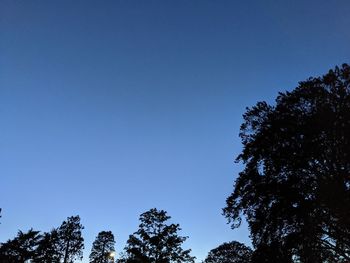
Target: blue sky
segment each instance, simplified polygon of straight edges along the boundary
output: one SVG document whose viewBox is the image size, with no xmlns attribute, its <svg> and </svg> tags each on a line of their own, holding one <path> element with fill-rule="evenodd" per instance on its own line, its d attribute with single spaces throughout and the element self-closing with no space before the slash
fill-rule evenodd
<svg viewBox="0 0 350 263">
<path fill-rule="evenodd" d="M 238 134 L 245 108 L 261 100 L 272 102 L 278 91 L 290 90 L 307 77 L 322 74 L 336 65 L 349 61 L 350 55 L 350 2 L 346 0 L 328 1 L 167 1 L 123 1 L 13 1 L 1 0 L 0 5 L 0 170 L 1 178 L 0 207 L 4 208 L 0 228 L 0 242 L 13 237 L 18 229 L 26 230 L 31 227 L 45 231 L 57 226 L 68 216 L 79 214 L 85 227 L 84 234 L 86 242 L 85 263 L 92 243 L 99 230 L 112 230 L 116 236 L 118 253 L 123 248 L 129 234 L 137 230 L 139 214 L 153 207 L 166 210 L 189 238 L 186 244 L 200 260 L 208 251 L 223 242 L 233 240 L 249 243 L 248 233 L 245 226 L 238 230 L 231 230 L 221 212 L 241 165 L 234 163 L 234 157 L 242 150 Z"/>
</svg>

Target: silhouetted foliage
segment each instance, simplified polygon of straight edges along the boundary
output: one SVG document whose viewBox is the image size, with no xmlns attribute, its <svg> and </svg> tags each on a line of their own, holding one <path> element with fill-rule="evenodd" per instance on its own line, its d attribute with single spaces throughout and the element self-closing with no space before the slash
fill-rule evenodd
<svg viewBox="0 0 350 263">
<path fill-rule="evenodd" d="M 82 251 L 84 247 L 83 240 L 81 233 L 83 226 L 81 225 L 79 216 L 73 216 L 64 221 L 58 229 L 53 229 L 51 232 L 40 235 L 40 231 L 35 231 L 31 229 L 26 233 L 19 231 L 15 238 L 0 245 L 0 263 L 21 263 L 29 260 L 30 262 L 37 263 L 71 263 L 76 259 L 82 259 Z"/>
<path fill-rule="evenodd" d="M 0 262 L 5 263 L 23 263 L 27 260 L 33 259 L 35 255 L 35 252 L 38 241 L 40 238 L 39 231 L 35 231 L 32 229 L 25 233 L 20 230 L 17 235 L 13 240 L 9 240 L 5 243 L 1 244 L 0 251 Z"/>
<path fill-rule="evenodd" d="M 170 263 L 174 262 L 178 263 L 185 262 L 194 262 L 195 257 L 190 256 L 191 249 L 185 250 L 181 247 L 182 243 L 188 238 L 177 235 L 181 229 L 178 224 L 168 224 L 166 223 L 171 217 L 167 215 L 167 212 L 163 210 L 158 210 L 154 208 L 140 215 L 141 224 L 139 226 L 139 230 L 129 237 L 126 248 L 126 258 L 119 260 L 119 262 L 125 262 L 132 263 L 130 262 L 155 263 Z"/>
<path fill-rule="evenodd" d="M 114 262 L 115 244 L 114 236 L 112 232 L 110 231 L 103 231 L 99 233 L 98 234 L 98 235 L 93 243 L 91 253 L 89 257 L 90 261 L 90 263 L 112 263 Z"/>
<path fill-rule="evenodd" d="M 255 249 L 251 258 L 251 263 L 298 263 L 301 261 L 294 260 L 297 258 L 293 258 L 293 254 L 289 251 L 285 251 L 282 249 L 284 249 L 282 245 L 276 242 L 272 242 L 267 245 L 265 244 L 261 244 Z"/>
<path fill-rule="evenodd" d="M 46 233 L 44 233 L 38 243 L 38 245 L 36 251 L 36 255 L 33 261 L 33 263 L 59 263 L 63 257 L 63 253 L 60 250 L 60 242 L 58 233 L 56 229 L 54 229 L 50 232 Z"/>
<path fill-rule="evenodd" d="M 83 256 L 84 240 L 82 236 L 82 230 L 85 228 L 81 225 L 79 216 L 73 216 L 67 218 L 57 230 L 58 237 L 59 241 L 58 245 L 60 253 L 63 255 L 63 263 L 72 263 L 76 259 L 82 259 Z"/>
<path fill-rule="evenodd" d="M 245 112 L 240 134 L 244 148 L 236 161 L 242 161 L 245 166 L 236 181 L 233 193 L 229 196 L 224 213 L 233 227 L 239 227 L 242 213 L 248 221 L 252 239 L 256 250 L 255 254 L 265 255 L 269 254 L 270 262 L 350 262 L 350 256 L 350 67 L 345 64 L 340 68 L 336 67 L 323 77 L 312 78 L 300 83 L 298 87 L 291 92 L 280 93 L 276 100 L 275 107 L 264 102 L 260 102 Z"/>
<path fill-rule="evenodd" d="M 241 243 L 236 241 L 233 241 L 228 243 L 224 243 L 216 248 L 211 250 L 208 255 L 204 261 L 204 263 L 249 263 L 251 262 L 252 250 L 248 247 Z"/>
</svg>

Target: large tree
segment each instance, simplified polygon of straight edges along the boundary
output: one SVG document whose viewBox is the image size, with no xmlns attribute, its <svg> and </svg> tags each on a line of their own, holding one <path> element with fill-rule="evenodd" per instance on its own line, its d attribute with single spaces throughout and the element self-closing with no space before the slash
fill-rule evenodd
<svg viewBox="0 0 350 263">
<path fill-rule="evenodd" d="M 181 247 L 183 243 L 187 238 L 179 235 L 178 233 L 181 229 L 178 224 L 168 224 L 167 222 L 171 217 L 167 215 L 166 211 L 154 208 L 140 215 L 140 219 L 141 223 L 140 223 L 138 231 L 129 236 L 125 250 L 126 250 L 126 262 L 158 263 L 171 263 L 194 262 L 195 257 L 190 256 L 191 249 L 185 250 Z"/>
<path fill-rule="evenodd" d="M 66 221 L 65 220 L 57 230 L 58 237 L 59 241 L 59 248 L 63 257 L 63 263 L 72 263 L 76 259 L 82 259 L 83 255 L 84 244 L 84 240 L 82 236 L 82 231 L 84 228 L 80 222 L 80 216 L 71 216 L 73 217 L 68 217 Z"/>
<path fill-rule="evenodd" d="M 98 235 L 93 243 L 91 253 L 89 257 L 90 261 L 90 263 L 113 263 L 114 261 L 115 247 L 114 249 L 115 243 L 114 236 L 112 232 L 110 231 L 101 231 Z"/>
<path fill-rule="evenodd" d="M 218 247 L 211 250 L 208 254 L 208 255 L 204 261 L 204 263 L 250 263 L 251 261 L 252 251 L 253 250 L 241 243 L 236 241 L 231 241 L 233 242 L 224 243 L 219 246 Z"/>
<path fill-rule="evenodd" d="M 228 198 L 224 213 L 234 227 L 239 227 L 242 213 L 248 222 L 257 255 L 269 254 L 270 262 L 278 262 L 279 258 L 286 262 L 349 262 L 350 258 L 350 67 L 345 64 L 340 68 L 335 68 L 322 77 L 311 78 L 299 83 L 298 87 L 290 92 L 280 93 L 274 106 L 262 101 L 245 112 L 240 134 L 243 145 L 243 150 L 236 160 L 243 162 L 244 168 L 237 178 L 233 192 Z"/>
<path fill-rule="evenodd" d="M 28 260 L 34 259 L 36 253 L 36 249 L 40 236 L 39 231 L 35 231 L 31 229 L 27 232 L 19 231 L 16 237 L 13 239 L 1 244 L 0 251 L 0 262 L 9 263 L 23 263 Z"/>
</svg>

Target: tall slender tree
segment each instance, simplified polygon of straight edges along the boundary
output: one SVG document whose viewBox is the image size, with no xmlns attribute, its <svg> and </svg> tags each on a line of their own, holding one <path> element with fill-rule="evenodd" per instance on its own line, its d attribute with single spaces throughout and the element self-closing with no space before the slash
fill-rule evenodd
<svg viewBox="0 0 350 263">
<path fill-rule="evenodd" d="M 84 228 L 80 222 L 80 216 L 71 216 L 73 217 L 68 217 L 66 221 L 65 220 L 57 230 L 58 237 L 59 241 L 58 245 L 62 255 L 63 255 L 63 263 L 72 263 L 76 259 L 80 260 L 83 258 L 84 240 L 82 236 L 82 231 Z"/>
<path fill-rule="evenodd" d="M 115 243 L 114 236 L 112 232 L 110 231 L 101 231 L 98 235 L 93 243 L 91 252 L 89 257 L 90 261 L 90 263 L 113 263 L 114 261 L 115 247 L 114 249 Z"/>
</svg>

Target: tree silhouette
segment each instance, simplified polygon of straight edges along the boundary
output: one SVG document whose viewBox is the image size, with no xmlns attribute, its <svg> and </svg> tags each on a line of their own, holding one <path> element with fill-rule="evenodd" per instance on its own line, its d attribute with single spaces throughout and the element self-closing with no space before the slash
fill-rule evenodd
<svg viewBox="0 0 350 263">
<path fill-rule="evenodd" d="M 84 244 L 84 240 L 82 236 L 82 230 L 85 228 L 81 225 L 79 216 L 71 216 L 73 217 L 68 217 L 66 221 L 65 220 L 57 230 L 59 242 L 58 246 L 61 254 L 63 255 L 63 263 L 72 263 L 76 259 L 82 259 L 83 255 Z"/>
<path fill-rule="evenodd" d="M 0 262 L 7 263 L 23 263 L 26 261 L 34 258 L 35 254 L 36 247 L 39 239 L 40 238 L 39 231 L 35 231 L 31 229 L 25 233 L 21 231 L 18 232 L 17 236 L 13 239 L 6 242 L 1 245 L 0 250 Z"/>
<path fill-rule="evenodd" d="M 275 259 L 272 252 L 270 262 L 275 262 L 278 254 L 286 263 L 295 260 L 301 262 L 350 262 L 350 256 L 350 85 L 350 67 L 345 64 L 340 68 L 335 68 L 322 77 L 312 78 L 300 83 L 298 87 L 291 92 L 280 93 L 276 100 L 276 106 L 269 105 L 265 102 L 260 102 L 245 112 L 240 134 L 243 145 L 243 150 L 236 160 L 244 163 L 244 169 L 236 180 L 233 193 L 228 197 L 224 213 L 233 227 L 239 227 L 242 213 L 248 221 L 253 243 L 258 253 L 275 250 Z"/>
<path fill-rule="evenodd" d="M 50 232 L 46 233 L 44 233 L 39 241 L 37 246 L 35 258 L 34 257 L 33 263 L 59 263 L 63 257 L 63 255 L 60 250 L 60 242 L 58 233 L 56 229 L 54 229 Z"/>
<path fill-rule="evenodd" d="M 112 263 L 114 262 L 115 244 L 114 236 L 112 232 L 110 231 L 103 231 L 99 233 L 98 234 L 98 235 L 93 243 L 91 253 L 89 257 L 90 261 L 90 263 Z"/>
<path fill-rule="evenodd" d="M 228 243 L 224 243 L 216 248 L 212 249 L 204 261 L 204 263 L 249 263 L 251 262 L 252 250 L 248 247 L 241 243 L 236 241 L 233 241 Z"/>
<path fill-rule="evenodd" d="M 140 219 L 141 223 L 137 232 L 129 236 L 125 250 L 126 250 L 126 259 L 118 261 L 121 262 L 164 263 L 169 263 L 174 262 L 178 263 L 185 262 L 194 262 L 194 257 L 190 256 L 191 249 L 185 250 L 181 247 L 182 243 L 188 238 L 177 235 L 181 229 L 178 224 L 167 224 L 167 222 L 171 217 L 167 215 L 166 211 L 153 208 L 145 213 L 141 214 Z"/>
</svg>

